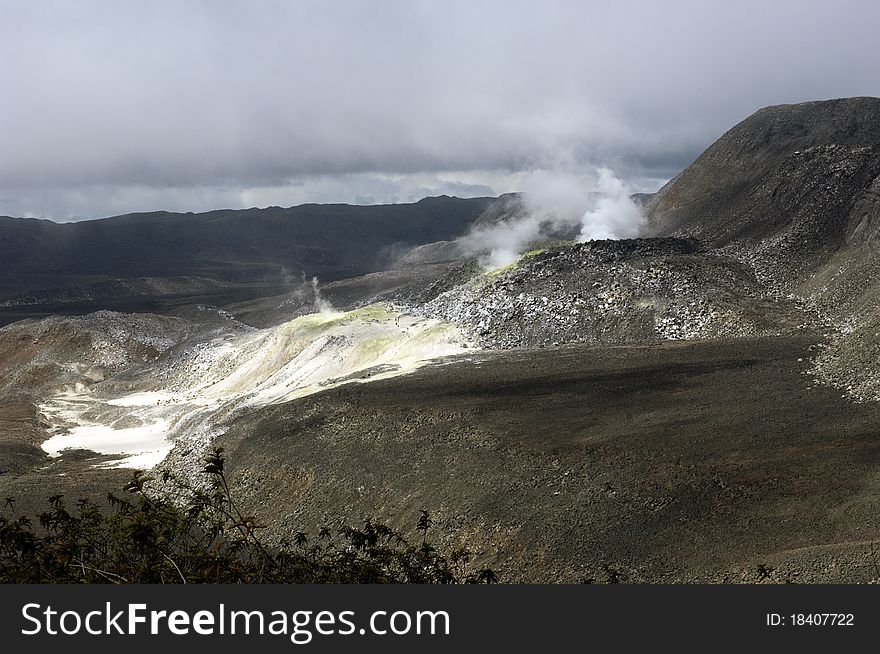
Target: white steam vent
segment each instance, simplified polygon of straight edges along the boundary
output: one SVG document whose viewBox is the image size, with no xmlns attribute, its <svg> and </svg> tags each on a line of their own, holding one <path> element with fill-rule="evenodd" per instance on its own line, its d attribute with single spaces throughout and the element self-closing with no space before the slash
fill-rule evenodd
<svg viewBox="0 0 880 654">
<path fill-rule="evenodd" d="M 645 221 L 643 210 L 631 199 L 629 189 L 610 169 L 601 168 L 588 177 L 542 171 L 534 172 L 526 182 L 523 194 L 524 212 L 520 215 L 495 224 L 474 230 L 459 241 L 463 251 L 469 254 L 484 254 L 486 267 L 495 268 L 513 263 L 526 249 L 529 244 L 541 238 L 564 234 L 583 242 L 590 240 L 632 238 L 638 235 Z"/>
<path fill-rule="evenodd" d="M 586 211 L 580 219 L 581 228 L 578 240 L 583 243 L 590 240 L 635 238 L 643 227 L 645 217 L 642 208 L 633 201 L 623 182 L 608 169 L 604 168 L 599 170 L 599 177 L 597 187 L 598 197 L 594 208 Z"/>
<path fill-rule="evenodd" d="M 312 277 L 309 284 L 313 298 L 314 312 L 327 315 L 339 315 L 340 313 L 332 306 L 331 302 L 322 296 L 319 286 L 319 281 L 317 277 Z"/>
</svg>

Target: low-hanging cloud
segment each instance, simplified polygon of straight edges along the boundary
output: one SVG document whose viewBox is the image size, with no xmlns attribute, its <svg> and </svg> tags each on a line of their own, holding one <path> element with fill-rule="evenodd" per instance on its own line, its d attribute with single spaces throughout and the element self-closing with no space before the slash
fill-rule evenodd
<svg viewBox="0 0 880 654">
<path fill-rule="evenodd" d="M 79 218 L 133 210 L 231 207 L 316 200 L 377 201 L 408 198 L 418 189 L 467 195 L 505 192 L 530 171 L 552 168 L 562 156 L 583 167 L 607 165 L 637 190 L 645 190 L 676 173 L 732 124 L 764 105 L 828 97 L 880 94 L 876 65 L 864 52 L 880 19 L 880 5 L 864 0 L 805 5 L 800 1 L 717 3 L 641 0 L 619 3 L 548 0 L 542 3 L 393 0 L 218 2 L 159 0 L 143 3 L 6 0 L 0 10 L 0 214 Z M 433 178 L 427 185 L 411 181 L 413 175 Z"/>
</svg>

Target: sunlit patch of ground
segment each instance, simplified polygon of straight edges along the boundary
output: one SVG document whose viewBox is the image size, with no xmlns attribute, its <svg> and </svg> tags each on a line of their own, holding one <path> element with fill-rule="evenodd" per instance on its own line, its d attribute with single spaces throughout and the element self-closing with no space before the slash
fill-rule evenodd
<svg viewBox="0 0 880 654">
<path fill-rule="evenodd" d="M 53 457 L 68 449 L 85 449 L 119 457 L 101 465 L 116 467 L 149 468 L 161 462 L 172 448 L 177 431 L 197 429 L 216 431 L 221 414 L 228 416 L 230 410 L 279 403 L 347 383 L 366 382 L 406 374 L 431 361 L 468 351 L 471 346 L 455 326 L 432 319 L 399 314 L 382 305 L 373 305 L 349 312 L 330 312 L 303 316 L 278 326 L 256 332 L 218 337 L 166 359 L 140 376 L 145 389 L 155 385 L 156 378 L 164 380 L 162 386 L 113 397 L 79 386 L 60 393 L 39 406 L 52 435 L 41 447 Z"/>
</svg>

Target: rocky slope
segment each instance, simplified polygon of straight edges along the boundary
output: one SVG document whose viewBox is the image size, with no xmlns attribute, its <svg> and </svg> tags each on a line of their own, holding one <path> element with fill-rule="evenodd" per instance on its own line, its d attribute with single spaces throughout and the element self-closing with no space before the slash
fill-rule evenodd
<svg viewBox="0 0 880 654">
<path fill-rule="evenodd" d="M 134 315 L 103 311 L 88 316 L 21 321 L 0 329 L 0 492 L 17 499 L 22 509 L 38 511 L 43 509 L 47 490 L 70 494 L 77 497 L 94 496 L 97 488 L 117 489 L 124 475 L 95 468 L 107 459 L 93 451 L 70 452 L 59 460 L 50 461 L 41 445 L 50 435 L 50 426 L 39 407 L 40 403 L 65 389 L 80 394 L 87 394 L 91 387 L 124 374 L 131 369 L 154 364 L 158 358 L 197 332 L 197 326 L 189 321 L 173 317 L 144 314 Z"/>
<path fill-rule="evenodd" d="M 86 386 L 118 374 L 134 365 L 150 363 L 176 344 L 193 334 L 195 326 L 184 319 L 147 314 L 124 314 L 108 311 L 102 311 L 87 316 L 46 318 L 38 321 L 21 321 L 0 329 L 0 392 L 9 391 L 38 394 L 65 386 Z"/>
<path fill-rule="evenodd" d="M 805 318 L 793 302 L 768 296 L 751 269 L 728 256 L 703 248 L 697 241 L 671 238 L 624 241 L 599 241 L 555 247 L 526 254 L 514 266 L 481 274 L 410 310 L 464 326 L 483 347 L 493 349 L 546 347 L 572 343 L 611 344 L 619 345 L 672 340 L 777 335 L 797 330 Z"/>
<path fill-rule="evenodd" d="M 880 359 L 876 356 L 880 331 L 880 267 L 875 261 L 880 229 L 880 98 L 851 98 L 764 108 L 729 131 L 654 197 L 648 208 L 653 234 L 697 236 L 752 267 L 763 284 L 779 293 L 795 297 L 812 306 L 818 319 L 834 326 L 826 347 L 816 361 L 814 374 L 861 399 L 880 399 Z"/>
<path fill-rule="evenodd" d="M 880 98 L 852 98 L 841 100 L 775 106 L 762 109 L 732 128 L 657 193 L 648 206 L 653 232 L 665 235 L 688 235 L 719 245 L 735 242 L 756 244 L 774 239 L 790 241 L 800 251 L 780 253 L 809 261 L 808 255 L 831 252 L 847 240 L 863 217 L 858 208 L 880 171 Z"/>
</svg>

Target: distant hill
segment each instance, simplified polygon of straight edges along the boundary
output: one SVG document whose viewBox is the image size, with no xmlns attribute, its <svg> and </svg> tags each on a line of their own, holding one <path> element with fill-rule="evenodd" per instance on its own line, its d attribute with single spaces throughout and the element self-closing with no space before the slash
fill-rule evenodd
<svg viewBox="0 0 880 654">
<path fill-rule="evenodd" d="M 132 214 L 103 219 L 63 224 L 43 220 L 0 217 L 0 315 L 0 323 L 32 315 L 60 312 L 84 312 L 103 307 L 127 310 L 160 310 L 168 307 L 152 300 L 180 296 L 180 302 L 203 300 L 229 301 L 258 296 L 299 282 L 303 275 L 326 281 L 364 274 L 380 269 L 416 245 L 459 237 L 495 200 L 491 198 L 461 199 L 442 195 L 408 204 L 366 206 L 309 204 L 296 207 L 214 211 L 196 214 L 159 212 Z"/>
<path fill-rule="evenodd" d="M 296 207 L 214 211 L 197 214 L 159 212 L 131 214 L 104 219 L 62 224 L 43 220 L 0 218 L 0 272 L 24 271 L 111 275 L 121 277 L 185 275 L 202 275 L 237 281 L 250 275 L 268 275 L 283 270 L 335 278 L 373 271 L 387 262 L 391 250 L 455 237 L 464 231 L 492 202 L 491 198 L 462 199 L 450 197 L 434 197 L 410 204 L 366 206 L 309 204 Z"/>
</svg>

